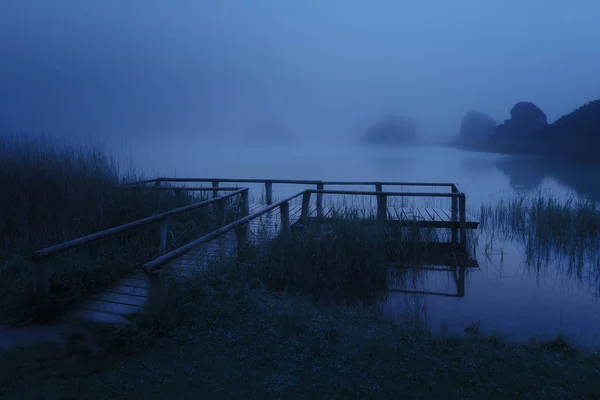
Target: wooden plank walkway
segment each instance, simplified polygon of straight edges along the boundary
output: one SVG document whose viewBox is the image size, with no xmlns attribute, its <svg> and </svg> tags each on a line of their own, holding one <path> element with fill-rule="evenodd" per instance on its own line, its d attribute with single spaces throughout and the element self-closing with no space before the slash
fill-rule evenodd
<svg viewBox="0 0 600 400">
<path fill-rule="evenodd" d="M 109 288 L 100 293 L 95 294 L 88 300 L 75 309 L 68 317 L 81 320 L 113 324 L 127 324 L 134 315 L 143 313 L 146 309 L 148 293 L 148 283 L 144 273 L 140 272 L 125 277 Z M 198 273 L 208 266 L 212 262 L 217 262 L 234 254 L 236 247 L 235 231 L 230 232 L 202 245 L 171 263 L 165 269 L 166 275 L 175 279 L 188 277 Z M 262 240 L 271 240 L 280 232 L 280 213 L 278 208 L 249 222 L 249 241 L 256 243 Z M 290 226 L 300 220 L 301 210 L 301 205 L 290 205 Z M 264 205 L 254 203 L 249 206 L 251 214 L 265 207 Z M 314 208 L 311 213 L 316 215 Z"/>
<path fill-rule="evenodd" d="M 75 309 L 70 316 L 76 319 L 113 324 L 128 324 L 134 315 L 143 313 L 146 309 L 148 293 L 148 283 L 144 273 L 140 272 L 123 278 L 111 287 L 100 293 L 95 294 L 88 300 Z M 165 269 L 166 275 L 174 279 L 190 277 L 206 268 L 210 263 L 225 259 L 236 252 L 236 240 L 234 230 L 202 245 L 172 262 Z M 389 217 L 392 223 L 405 224 L 417 222 L 423 226 L 444 228 L 451 227 L 458 222 L 452 222 L 450 210 L 438 208 L 408 208 L 404 209 L 388 208 Z M 280 231 L 280 216 L 279 207 L 249 222 L 249 241 L 256 243 L 273 239 Z M 301 204 L 290 204 L 290 225 L 297 223 L 301 215 Z M 334 214 L 332 206 L 323 207 L 323 220 L 331 219 Z M 254 202 L 249 208 L 249 214 L 259 211 L 266 206 Z M 310 208 L 309 216 L 313 219 L 318 218 L 315 206 Z M 470 228 L 477 228 L 478 222 L 466 222 Z"/>
</svg>

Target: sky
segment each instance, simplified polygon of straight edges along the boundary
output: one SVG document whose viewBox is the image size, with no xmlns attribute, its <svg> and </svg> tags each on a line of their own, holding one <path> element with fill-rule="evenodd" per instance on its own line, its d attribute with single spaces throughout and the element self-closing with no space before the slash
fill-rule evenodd
<svg viewBox="0 0 600 400">
<path fill-rule="evenodd" d="M 272 118 L 307 132 L 342 132 L 352 135 L 387 112 L 416 118 L 421 134 L 448 135 L 457 133 L 462 115 L 474 108 L 488 113 L 500 122 L 508 118 L 510 109 L 517 101 L 533 101 L 553 120 L 585 103 L 600 97 L 599 0 L 559 0 L 394 0 L 286 0 L 160 0 L 52 0 L 0 0 L 0 131 L 37 132 L 65 135 L 172 135 L 182 132 L 206 135 L 241 129 L 254 121 Z"/>
</svg>

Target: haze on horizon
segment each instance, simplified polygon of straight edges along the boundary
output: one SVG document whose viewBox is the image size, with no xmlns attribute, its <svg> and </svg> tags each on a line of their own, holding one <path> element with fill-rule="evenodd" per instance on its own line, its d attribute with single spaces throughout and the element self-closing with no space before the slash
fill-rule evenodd
<svg viewBox="0 0 600 400">
<path fill-rule="evenodd" d="M 575 2 L 532 0 L 473 0 L 408 2 L 381 0 L 375 2 L 342 0 L 289 2 L 273 0 L 233 1 L 207 1 L 109 0 L 93 2 L 58 0 L 52 1 L 10 0 L 0 2 L 0 131 L 49 133 L 69 137 L 75 135 L 170 135 L 188 131 L 209 136 L 211 131 L 239 129 L 258 118 L 277 119 L 303 134 L 317 130 L 352 137 L 388 111 L 416 118 L 422 135 L 456 135 L 462 115 L 471 109 L 484 111 L 500 121 L 508 118 L 510 109 L 517 101 L 532 101 L 546 113 L 550 122 L 600 95 L 600 53 L 595 42 L 600 35 L 600 2 L 589 0 Z"/>
</svg>

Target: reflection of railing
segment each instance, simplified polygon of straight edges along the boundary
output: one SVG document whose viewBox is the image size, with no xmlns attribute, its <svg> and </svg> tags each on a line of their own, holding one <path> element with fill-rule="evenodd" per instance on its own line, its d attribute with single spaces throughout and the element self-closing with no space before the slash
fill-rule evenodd
<svg viewBox="0 0 600 400">
<path fill-rule="evenodd" d="M 448 297 L 454 297 L 461 298 L 465 296 L 465 287 L 466 267 L 460 266 L 444 268 L 419 267 L 417 272 L 450 272 L 453 278 L 456 288 L 456 294 L 450 293 L 436 292 L 411 289 L 392 289 L 391 292 L 395 293 L 425 295 L 432 295 Z"/>
<path fill-rule="evenodd" d="M 55 254 L 124 232 L 131 229 L 152 223 L 158 223 L 159 249 L 161 253 L 166 253 L 166 247 L 168 228 L 168 221 L 170 217 L 213 204 L 218 204 L 223 216 L 226 202 L 229 199 L 239 195 L 242 197 L 242 202 L 248 202 L 248 188 L 237 189 L 225 195 L 196 203 L 151 216 L 118 226 L 65 242 L 33 252 L 34 268 L 34 293 L 41 295 L 48 295 L 50 292 L 51 270 L 47 262 L 48 258 Z"/>
</svg>

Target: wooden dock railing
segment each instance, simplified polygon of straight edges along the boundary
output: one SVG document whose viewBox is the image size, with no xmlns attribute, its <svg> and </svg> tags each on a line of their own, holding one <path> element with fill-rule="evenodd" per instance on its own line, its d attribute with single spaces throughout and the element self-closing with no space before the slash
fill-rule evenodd
<svg viewBox="0 0 600 400">
<path fill-rule="evenodd" d="M 384 222 L 388 219 L 388 197 L 440 197 L 452 199 L 452 216 L 453 222 L 457 222 L 457 226 L 452 225 L 452 237 L 454 243 L 458 230 L 460 234 L 460 247 L 466 249 L 467 234 L 466 219 L 466 195 L 457 191 L 455 184 L 449 184 L 452 191 L 448 193 L 422 192 L 385 192 L 381 190 L 372 191 L 361 191 L 309 189 L 305 190 L 285 199 L 269 205 L 253 214 L 247 215 L 204 236 L 144 264 L 143 269 L 148 276 L 148 312 L 155 315 L 160 314 L 166 305 L 167 298 L 163 267 L 201 245 L 229 232 L 235 229 L 236 245 L 238 256 L 242 253 L 248 242 L 249 222 L 279 207 L 281 222 L 281 235 L 287 235 L 291 232 L 289 211 L 291 201 L 302 196 L 302 205 L 300 221 L 305 226 L 309 223 L 310 198 L 313 193 L 318 196 L 329 195 L 356 195 L 377 196 L 377 219 Z M 381 185 L 376 188 L 381 189 Z"/>
<path fill-rule="evenodd" d="M 189 211 L 214 204 L 218 204 L 223 216 L 227 200 L 236 196 L 241 196 L 242 205 L 247 208 L 249 203 L 249 188 L 236 188 L 228 194 L 157 214 L 125 224 L 65 242 L 33 252 L 33 281 L 34 293 L 41 296 L 49 295 L 50 291 L 51 271 L 47 258 L 55 254 L 105 238 L 109 237 L 140 226 L 152 223 L 158 223 L 157 233 L 159 240 L 159 250 L 162 255 L 166 252 L 168 227 L 168 222 L 170 217 Z"/>
<path fill-rule="evenodd" d="M 235 229 L 236 243 L 238 255 L 243 252 L 248 243 L 249 235 L 249 222 L 277 208 L 280 208 L 281 228 L 281 234 L 285 235 L 290 233 L 291 229 L 290 225 L 289 206 L 291 201 L 303 195 L 305 192 L 300 192 L 294 195 L 270 205 L 250 215 L 247 206 L 243 212 L 245 216 L 206 235 L 144 264 L 143 269 L 146 273 L 148 277 L 148 313 L 155 315 L 159 314 L 163 311 L 167 301 L 163 267 L 197 247 L 231 231 Z"/>
<path fill-rule="evenodd" d="M 467 220 L 466 213 L 466 197 L 464 193 L 454 192 L 456 186 L 452 185 L 453 192 L 449 193 L 421 192 L 384 192 L 380 190 L 372 191 L 324 190 L 305 190 L 303 193 L 301 221 L 304 225 L 308 223 L 308 218 L 310 198 L 312 194 L 321 195 L 325 194 L 336 195 L 354 195 L 375 196 L 377 199 L 377 220 L 384 221 L 388 219 L 388 197 L 427 197 L 448 198 L 452 199 L 451 217 L 453 223 L 457 223 L 458 227 L 452 225 L 452 242 L 457 243 L 458 232 L 460 232 L 460 244 L 461 248 L 466 249 L 466 242 L 467 238 L 466 229 L 466 224 Z M 320 215 L 317 208 L 318 217 L 322 217 L 322 210 Z"/>
<path fill-rule="evenodd" d="M 129 185 L 138 185 L 151 183 L 158 187 L 163 183 L 211 183 L 212 187 L 215 191 L 213 195 L 217 196 L 218 190 L 224 190 L 218 186 L 222 183 L 264 184 L 265 190 L 266 205 L 270 205 L 273 201 L 273 184 L 285 184 L 315 186 L 317 190 L 324 190 L 326 186 L 374 186 L 376 192 L 383 192 L 383 186 L 406 187 L 444 187 L 449 188 L 451 193 L 461 193 L 455 183 L 419 182 L 370 181 L 332 181 L 310 180 L 267 179 L 223 178 L 178 178 L 158 177 L 158 178 L 136 182 Z M 322 215 L 323 207 L 323 193 L 317 193 L 316 206 L 318 215 Z M 452 210 L 457 209 L 457 198 L 452 197 Z"/>
</svg>

